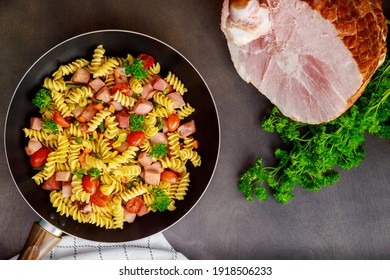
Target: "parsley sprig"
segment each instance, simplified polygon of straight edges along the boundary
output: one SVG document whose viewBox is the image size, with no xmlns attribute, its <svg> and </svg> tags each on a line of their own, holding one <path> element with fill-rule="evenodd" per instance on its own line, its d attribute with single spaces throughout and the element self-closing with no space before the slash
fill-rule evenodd
<svg viewBox="0 0 390 280">
<path fill-rule="evenodd" d="M 146 128 L 145 123 L 144 125 L 145 117 L 146 116 L 140 115 L 131 115 L 129 120 L 130 122 L 130 129 L 133 131 L 144 131 Z"/>
<path fill-rule="evenodd" d="M 145 69 L 143 68 L 144 64 L 144 60 L 137 58 L 136 57 L 131 65 L 128 61 L 125 61 L 122 65 L 125 69 L 125 74 L 127 75 L 131 74 L 134 78 L 138 79 L 142 79 L 146 77 L 147 75 L 147 69 Z"/>
<path fill-rule="evenodd" d="M 295 197 L 293 193 L 295 186 L 299 185 L 309 191 L 319 191 L 322 187 L 332 185 L 340 179 L 340 173 L 336 169 L 340 168 L 346 170 L 359 166 L 365 156 L 365 151 L 363 146 L 366 132 L 390 140 L 390 102 L 388 98 L 390 94 L 390 60 L 388 56 L 384 63 L 375 73 L 363 94 L 349 110 L 338 118 L 330 122 L 317 125 L 304 124 L 290 119 L 282 115 L 278 108 L 274 107 L 271 114 L 263 118 L 262 126 L 265 131 L 278 134 L 281 140 L 292 148 L 286 149 L 278 148 L 273 152 L 278 163 L 274 166 L 264 166 L 261 156 L 240 176 L 238 186 L 247 200 L 253 201 L 253 196 L 262 201 L 267 200 L 270 193 L 283 205 Z"/>
</svg>

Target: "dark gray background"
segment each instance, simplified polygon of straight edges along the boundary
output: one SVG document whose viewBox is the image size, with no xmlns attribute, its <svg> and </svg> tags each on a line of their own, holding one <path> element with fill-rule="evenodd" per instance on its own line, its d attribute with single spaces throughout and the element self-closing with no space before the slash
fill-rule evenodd
<svg viewBox="0 0 390 280">
<path fill-rule="evenodd" d="M 1 130 L 3 131 L 8 104 L 19 81 L 28 69 L 43 53 L 64 40 L 85 32 L 102 29 L 125 29 L 144 33 L 164 41 L 178 50 L 193 63 L 205 79 L 214 97 L 220 118 L 222 142 L 219 161 L 215 174 L 207 191 L 197 206 L 184 219 L 163 233 L 175 249 L 191 259 L 388 259 L 390 255 L 390 218 L 389 141 L 368 136 L 365 144 L 366 158 L 359 168 L 341 172 L 341 179 L 338 183 L 319 192 L 308 192 L 296 187 L 296 198 L 284 207 L 272 199 L 265 203 L 246 201 L 236 187 L 239 174 L 259 156 L 263 156 L 266 163 L 273 163 L 272 150 L 280 143 L 277 136 L 264 132 L 260 126 L 260 117 L 272 107 L 268 100 L 240 78 L 232 65 L 224 37 L 220 29 L 221 1 L 172 0 L 122 1 L 54 1 L 44 0 L 20 1 L 2 0 L 0 11 L 0 40 Z M 0 259 L 10 258 L 22 249 L 32 223 L 40 219 L 25 202 L 14 185 L 6 164 L 3 145 L 1 145 L 0 224 Z M 390 3 L 386 0 L 384 6 L 390 15 Z"/>
</svg>

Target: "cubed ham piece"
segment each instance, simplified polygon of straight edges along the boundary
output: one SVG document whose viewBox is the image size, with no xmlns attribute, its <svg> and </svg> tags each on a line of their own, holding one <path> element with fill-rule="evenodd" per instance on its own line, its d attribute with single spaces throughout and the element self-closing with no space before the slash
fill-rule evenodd
<svg viewBox="0 0 390 280">
<path fill-rule="evenodd" d="M 110 89 L 108 87 L 104 86 L 96 93 L 96 99 L 100 100 L 106 103 L 110 102 L 111 98 L 111 96 Z"/>
<path fill-rule="evenodd" d="M 155 170 L 145 170 L 144 177 L 145 183 L 148 184 L 152 185 L 157 186 L 160 184 L 160 173 Z"/>
<path fill-rule="evenodd" d="M 124 220 L 129 223 L 135 222 L 134 221 L 137 216 L 137 214 L 132 213 L 128 212 L 125 208 L 124 213 Z"/>
<path fill-rule="evenodd" d="M 72 82 L 78 84 L 88 84 L 90 80 L 90 72 L 87 70 L 83 68 L 78 68 L 73 75 L 71 79 Z"/>
<path fill-rule="evenodd" d="M 33 137 L 28 141 L 28 145 L 25 148 L 25 150 L 28 156 L 30 156 L 40 149 L 42 146 L 38 139 Z"/>
<path fill-rule="evenodd" d="M 76 104 L 74 109 L 72 111 L 73 116 L 76 118 L 78 118 L 83 112 L 85 108 L 86 107 L 82 107 L 77 104 Z"/>
<path fill-rule="evenodd" d="M 174 92 L 167 94 L 167 97 L 174 102 L 173 108 L 175 109 L 180 108 L 186 104 L 181 93 L 179 92 Z"/>
<path fill-rule="evenodd" d="M 140 94 L 142 98 L 147 99 L 147 96 L 149 92 L 154 91 L 153 87 L 151 83 L 149 83 L 145 85 L 144 84 L 142 92 Z"/>
<path fill-rule="evenodd" d="M 164 170 L 164 169 L 161 164 L 160 162 L 156 162 L 148 166 L 145 166 L 144 168 L 145 172 L 148 171 L 155 171 L 161 174 Z"/>
<path fill-rule="evenodd" d="M 72 175 L 70 171 L 57 171 L 55 174 L 55 180 L 57 181 L 66 182 L 70 182 L 72 177 Z"/>
<path fill-rule="evenodd" d="M 139 217 L 143 216 L 149 213 L 150 211 L 149 207 L 145 204 L 141 207 L 141 209 L 137 214 L 138 218 Z"/>
<path fill-rule="evenodd" d="M 34 117 L 30 118 L 30 128 L 34 130 L 41 130 L 42 128 L 42 119 L 37 117 Z"/>
<path fill-rule="evenodd" d="M 153 96 L 159 91 L 153 90 L 147 93 L 145 97 L 143 97 L 144 99 L 149 100 L 153 98 Z"/>
<path fill-rule="evenodd" d="M 129 82 L 129 80 L 125 72 L 125 69 L 122 67 L 117 67 L 114 71 L 114 76 L 116 85 L 117 84 L 128 84 Z"/>
<path fill-rule="evenodd" d="M 127 142 L 128 141 L 123 141 L 125 142 L 122 142 L 120 146 L 116 148 L 115 149 L 120 153 L 122 153 L 128 149 L 129 145 Z"/>
<path fill-rule="evenodd" d="M 167 126 L 168 120 L 167 118 L 162 118 L 163 127 L 162 130 L 163 133 L 168 133 L 169 131 L 168 124 Z"/>
<path fill-rule="evenodd" d="M 93 211 L 91 202 L 87 203 L 89 204 L 84 204 L 80 210 L 81 213 L 86 214 L 91 213 Z"/>
<path fill-rule="evenodd" d="M 86 107 L 81 115 L 81 116 L 85 118 L 86 122 L 87 121 L 93 120 L 92 119 L 95 115 L 98 110 L 92 105 L 94 104 L 91 104 Z"/>
<path fill-rule="evenodd" d="M 157 133 L 151 137 L 150 141 L 154 144 L 158 144 L 163 143 L 168 144 L 168 139 L 166 134 L 162 132 L 159 132 Z"/>
<path fill-rule="evenodd" d="M 54 174 L 50 177 L 43 183 L 42 188 L 42 189 L 50 191 L 55 190 L 61 190 L 61 182 L 55 180 L 55 176 Z"/>
<path fill-rule="evenodd" d="M 86 123 L 80 123 L 80 126 L 79 124 L 78 129 L 81 129 L 79 130 L 88 134 L 92 134 L 91 133 L 88 129 L 89 129 L 89 125 Z"/>
<path fill-rule="evenodd" d="M 62 185 L 62 197 L 70 197 L 72 196 L 72 192 L 73 186 L 72 188 L 71 182 L 63 182 Z"/>
<path fill-rule="evenodd" d="M 140 97 L 136 103 L 133 108 L 135 114 L 140 115 L 146 115 L 151 111 L 152 111 L 154 107 L 153 108 L 153 103 L 149 101 L 145 100 L 145 99 Z"/>
<path fill-rule="evenodd" d="M 196 129 L 195 122 L 196 121 L 192 120 L 179 126 L 177 130 L 180 136 L 183 138 L 187 137 L 192 134 L 196 132 Z"/>
<path fill-rule="evenodd" d="M 114 100 L 113 100 L 109 102 L 109 104 L 114 106 L 115 111 L 116 111 L 118 112 L 123 110 L 123 106 L 118 102 Z"/>
<path fill-rule="evenodd" d="M 162 77 L 158 76 L 156 76 L 156 77 L 152 82 L 152 87 L 156 90 L 160 91 L 164 91 L 168 86 L 169 85 L 167 81 L 165 81 Z"/>
<path fill-rule="evenodd" d="M 146 152 L 141 152 L 138 156 L 137 158 L 140 164 L 145 167 L 148 166 L 150 166 L 153 162 L 153 158 Z"/>
<path fill-rule="evenodd" d="M 86 121 L 89 121 L 94 117 L 98 110 L 97 110 L 93 104 L 91 104 L 87 106 L 83 111 L 81 115 Z"/>
<path fill-rule="evenodd" d="M 130 115 L 126 113 L 122 112 L 116 115 L 118 123 L 118 127 L 121 128 L 128 128 L 129 126 L 129 119 Z"/>
<path fill-rule="evenodd" d="M 97 78 L 95 79 L 90 82 L 89 81 L 89 86 L 91 87 L 94 92 L 98 92 L 101 88 L 105 86 L 105 83 L 99 78 Z"/>
</svg>

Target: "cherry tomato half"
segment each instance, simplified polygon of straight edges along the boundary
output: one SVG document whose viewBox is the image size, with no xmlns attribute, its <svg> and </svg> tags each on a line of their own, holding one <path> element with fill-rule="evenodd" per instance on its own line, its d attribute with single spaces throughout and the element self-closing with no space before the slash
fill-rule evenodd
<svg viewBox="0 0 390 280">
<path fill-rule="evenodd" d="M 100 190 L 101 189 L 97 189 L 95 193 L 90 197 L 91 202 L 100 207 L 106 207 L 110 199 L 109 196 L 103 194 Z"/>
<path fill-rule="evenodd" d="M 58 112 L 54 112 L 53 117 L 54 122 L 59 125 L 59 126 L 64 127 L 66 128 L 70 126 L 71 122 L 68 120 L 67 120 L 61 116 Z"/>
<path fill-rule="evenodd" d="M 165 182 L 173 183 L 177 183 L 178 181 L 178 177 L 176 173 L 172 171 L 168 170 L 161 172 L 161 180 Z"/>
<path fill-rule="evenodd" d="M 133 131 L 128 135 L 127 139 L 127 143 L 131 146 L 139 146 L 144 141 L 145 137 L 145 133 L 142 131 Z"/>
<path fill-rule="evenodd" d="M 91 181 L 91 176 L 89 175 L 87 175 L 83 177 L 82 182 L 83 189 L 87 192 L 92 194 L 96 193 L 97 190 L 99 185 L 99 181 L 96 179 L 92 179 Z"/>
<path fill-rule="evenodd" d="M 143 199 L 139 196 L 137 196 L 127 201 L 125 208 L 129 213 L 138 214 L 142 208 L 144 204 L 144 203 Z"/>
<path fill-rule="evenodd" d="M 147 54 L 143 53 L 139 55 L 138 56 L 137 58 L 144 60 L 144 64 L 143 68 L 145 69 L 150 67 L 151 66 L 155 63 L 155 61 L 153 57 Z"/>
<path fill-rule="evenodd" d="M 179 127 L 180 123 L 180 119 L 177 114 L 172 113 L 174 114 L 169 115 L 167 122 L 167 127 L 170 133 L 174 131 Z"/>
<path fill-rule="evenodd" d="M 37 168 L 41 166 L 46 163 L 48 156 L 48 155 L 50 152 L 50 150 L 49 149 L 45 147 L 41 147 L 40 149 L 33 153 L 30 157 L 30 164 L 35 168 Z"/>
</svg>

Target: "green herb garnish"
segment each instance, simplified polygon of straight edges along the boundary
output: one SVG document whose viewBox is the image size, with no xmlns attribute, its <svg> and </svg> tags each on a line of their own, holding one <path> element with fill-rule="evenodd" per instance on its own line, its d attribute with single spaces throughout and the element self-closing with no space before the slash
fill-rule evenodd
<svg viewBox="0 0 390 280">
<path fill-rule="evenodd" d="M 165 156 L 168 154 L 167 146 L 168 145 L 164 143 L 161 143 L 157 144 L 152 144 L 152 149 L 149 153 L 149 155 L 155 158 L 157 158 Z"/>
<path fill-rule="evenodd" d="M 52 103 L 51 105 L 52 99 L 51 94 L 49 90 L 45 88 L 41 88 L 36 94 L 31 103 L 40 109 L 52 109 Z"/>
<path fill-rule="evenodd" d="M 98 168 L 90 168 L 87 172 L 87 174 L 89 174 L 92 180 L 93 177 L 94 178 L 99 178 L 100 176 L 100 172 Z"/>
<path fill-rule="evenodd" d="M 146 77 L 147 75 L 147 69 L 145 69 L 143 68 L 144 64 L 144 60 L 137 58 L 135 58 L 133 63 L 131 64 L 127 61 L 125 61 L 121 66 L 125 68 L 125 74 L 127 75 L 131 74 L 134 78 L 138 79 L 142 79 Z"/>
<path fill-rule="evenodd" d="M 47 119 L 42 122 L 42 127 L 44 130 L 48 130 L 52 132 L 54 134 L 56 134 L 59 130 L 59 126 L 55 123 L 53 119 Z"/>
<path fill-rule="evenodd" d="M 77 177 L 77 178 L 82 179 L 84 175 L 84 171 L 83 169 L 79 169 L 79 170 L 71 172 L 71 173 Z"/>
<path fill-rule="evenodd" d="M 152 205 L 150 205 L 150 208 L 155 211 L 157 210 L 161 212 L 166 211 L 169 205 L 169 199 L 168 195 L 161 189 L 156 187 L 152 189 L 151 192 L 154 197 L 154 201 Z"/>
<path fill-rule="evenodd" d="M 144 126 L 145 116 L 139 115 L 131 115 L 130 118 L 130 129 L 133 131 L 144 131 L 146 128 L 145 124 Z"/>
</svg>

